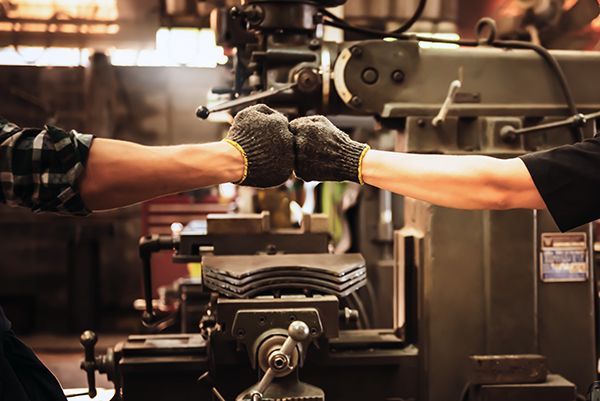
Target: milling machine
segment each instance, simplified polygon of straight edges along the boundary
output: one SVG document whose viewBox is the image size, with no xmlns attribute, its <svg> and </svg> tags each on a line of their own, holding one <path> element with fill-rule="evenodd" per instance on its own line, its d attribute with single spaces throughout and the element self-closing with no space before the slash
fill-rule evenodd
<svg viewBox="0 0 600 401">
<path fill-rule="evenodd" d="M 210 232 L 164 243 L 181 261 L 204 260 L 224 285 L 201 283 L 215 293 L 201 318 L 202 334 L 133 336 L 114 351 L 110 370 L 89 356 L 88 373 L 97 367 L 111 371 L 124 401 L 136 401 L 154 395 L 174 400 L 203 399 L 212 393 L 215 399 L 345 400 L 350 399 L 447 401 L 469 396 L 473 399 L 570 400 L 596 379 L 597 343 L 591 225 L 560 234 L 546 211 L 464 211 L 447 209 L 411 199 L 395 202 L 380 202 L 378 212 L 361 210 L 357 229 L 366 230 L 380 212 L 402 217 L 403 225 L 393 233 L 394 259 L 387 273 L 392 280 L 381 280 L 375 289 L 379 294 L 393 294 L 393 326 L 383 329 L 356 329 L 347 324 L 357 308 L 339 306 L 346 294 L 320 291 L 267 291 L 269 296 L 224 290 L 223 285 L 241 286 L 247 277 L 224 274 L 222 269 L 232 272 L 231 260 L 217 258 L 221 255 L 246 255 L 247 274 L 266 274 L 257 268 L 269 254 L 313 254 L 313 263 L 303 269 L 313 274 L 326 267 L 333 271 L 342 261 L 324 259 L 328 247 L 318 241 L 309 245 L 300 238 L 266 249 L 274 243 L 240 234 L 212 249 L 217 260 L 204 259 L 201 249 L 216 242 Z M 345 3 L 341 0 L 246 0 L 241 6 L 216 11 L 213 19 L 220 44 L 237 49 L 232 100 L 221 105 L 198 108 L 197 115 L 205 119 L 211 112 L 241 107 L 259 100 L 293 116 L 316 113 L 335 115 L 373 116 L 385 127 L 398 130 L 397 150 L 419 153 L 473 154 L 507 158 L 594 136 L 600 108 L 599 52 L 550 51 L 526 42 L 497 40 L 493 21 L 483 19 L 476 28 L 477 40 L 449 40 L 399 31 L 384 32 L 352 26 L 324 8 Z M 472 365 L 511 371 L 516 359 L 520 373 L 549 370 L 557 375 L 517 375 L 500 382 L 482 380 Z M 322 32 L 325 25 L 362 35 L 364 40 L 338 43 L 323 41 Z M 363 251 L 368 277 L 379 275 L 378 255 Z M 290 265 L 273 255 L 269 269 L 284 269 Z M 521 357 L 490 359 L 486 357 L 509 354 Z M 563 270 L 546 261 L 551 254 Z M 150 322 L 154 313 L 149 306 L 144 317 Z M 440 42 L 451 47 L 431 47 Z M 472 392 L 468 384 L 479 385 Z"/>
</svg>

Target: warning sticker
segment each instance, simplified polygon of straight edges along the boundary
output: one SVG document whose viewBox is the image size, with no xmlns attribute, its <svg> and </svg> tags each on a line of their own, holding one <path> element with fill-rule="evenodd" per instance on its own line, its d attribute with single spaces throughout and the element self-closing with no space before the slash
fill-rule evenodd
<svg viewBox="0 0 600 401">
<path fill-rule="evenodd" d="M 589 267 L 587 237 L 586 233 L 543 233 L 541 238 L 540 267 L 540 276 L 542 281 L 547 282 L 571 282 L 586 281 L 589 276 Z"/>
</svg>

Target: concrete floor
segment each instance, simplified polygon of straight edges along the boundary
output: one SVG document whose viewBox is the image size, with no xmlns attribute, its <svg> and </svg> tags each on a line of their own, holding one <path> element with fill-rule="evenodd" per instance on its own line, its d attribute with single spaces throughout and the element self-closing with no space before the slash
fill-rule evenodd
<svg viewBox="0 0 600 401">
<path fill-rule="evenodd" d="M 77 336 L 34 335 L 20 338 L 21 340 L 31 347 L 36 353 L 42 362 L 54 373 L 67 393 L 71 394 L 87 392 L 87 381 L 85 373 L 80 368 L 80 364 L 83 359 L 83 348 L 80 344 Z M 109 348 L 126 339 L 126 335 L 113 335 L 99 334 L 99 340 L 96 346 L 96 355 L 103 353 Z M 105 375 L 96 373 L 96 386 L 100 389 L 107 389 L 108 391 L 99 391 L 99 395 L 93 401 L 108 401 L 114 393 L 112 384 L 107 380 Z M 85 401 L 90 397 L 71 397 L 69 401 Z"/>
</svg>

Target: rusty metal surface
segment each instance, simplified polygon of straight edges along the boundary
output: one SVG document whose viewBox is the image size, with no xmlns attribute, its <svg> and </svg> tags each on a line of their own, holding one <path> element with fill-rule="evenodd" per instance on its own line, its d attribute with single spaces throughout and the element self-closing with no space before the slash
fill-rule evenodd
<svg viewBox="0 0 600 401">
<path fill-rule="evenodd" d="M 238 234 L 257 234 L 269 232 L 271 228 L 270 221 L 270 215 L 268 212 L 264 212 L 260 214 L 209 214 L 207 217 L 207 233 L 212 234 L 229 234 L 233 233 Z"/>
<path fill-rule="evenodd" d="M 472 384 L 496 384 L 527 383 L 541 383 L 545 382 L 548 374 L 547 362 L 544 356 L 532 354 L 518 355 L 474 355 L 469 357 L 470 364 L 469 381 Z"/>
<path fill-rule="evenodd" d="M 549 375 L 547 381 L 543 383 L 517 384 L 507 384 L 483 385 L 472 393 L 470 399 L 472 401 L 574 401 L 576 398 L 576 389 L 575 385 L 559 375 Z"/>
</svg>

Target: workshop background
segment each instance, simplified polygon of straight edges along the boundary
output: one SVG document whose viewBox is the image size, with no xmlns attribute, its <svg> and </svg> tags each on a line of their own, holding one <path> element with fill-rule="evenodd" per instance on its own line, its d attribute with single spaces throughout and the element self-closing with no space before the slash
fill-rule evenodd
<svg viewBox="0 0 600 401">
<path fill-rule="evenodd" d="M 122 139 L 148 145 L 162 145 L 209 142 L 222 139 L 230 121 L 226 113 L 219 113 L 206 120 L 197 119 L 195 109 L 200 105 L 217 103 L 226 97 L 211 90 L 232 86 L 232 49 L 217 47 L 214 34 L 210 29 L 210 13 L 216 2 L 181 0 L 0 0 L 0 115 L 22 126 L 55 125 L 108 138 Z M 216 187 L 110 212 L 99 213 L 83 219 L 46 215 L 0 206 L 0 303 L 13 323 L 15 331 L 40 354 L 66 387 L 86 387 L 84 373 L 79 370 L 78 362 L 82 357 L 78 336 L 84 329 L 94 329 L 107 347 L 131 333 L 145 332 L 139 321 L 141 310 L 134 308 L 135 300 L 141 298 L 141 265 L 136 245 L 141 235 L 170 233 L 172 222 L 185 223 L 215 212 L 222 213 L 236 209 L 236 198 L 225 201 Z M 429 0 L 423 18 L 413 28 L 414 32 L 433 33 L 452 38 L 473 38 L 473 25 L 483 16 L 494 16 L 502 29 L 509 30 L 525 0 Z M 350 0 L 335 11 L 352 23 L 378 28 L 394 27 L 409 17 L 417 5 L 417 0 Z M 577 25 L 558 25 L 541 32 L 543 44 L 553 49 L 600 50 L 600 18 Z M 401 216 L 387 226 L 372 224 L 355 239 L 391 258 L 392 247 L 388 234 L 402 226 Z M 187 266 L 170 264 L 168 257 L 159 260 L 160 266 L 154 273 L 155 286 L 165 285 L 189 273 Z M 365 188 L 365 197 L 375 204 L 381 201 L 374 189 Z M 394 141 L 383 138 L 377 142 L 380 148 L 394 148 Z M 391 326 L 391 318 L 379 317 L 383 327 Z M 561 5 L 567 10 L 577 1 L 567 0 Z M 342 37 L 332 30 L 328 35 Z M 380 294 L 390 300 L 392 294 Z M 392 202 L 402 202 L 395 195 Z M 369 138 L 368 125 L 364 137 Z"/>
</svg>

